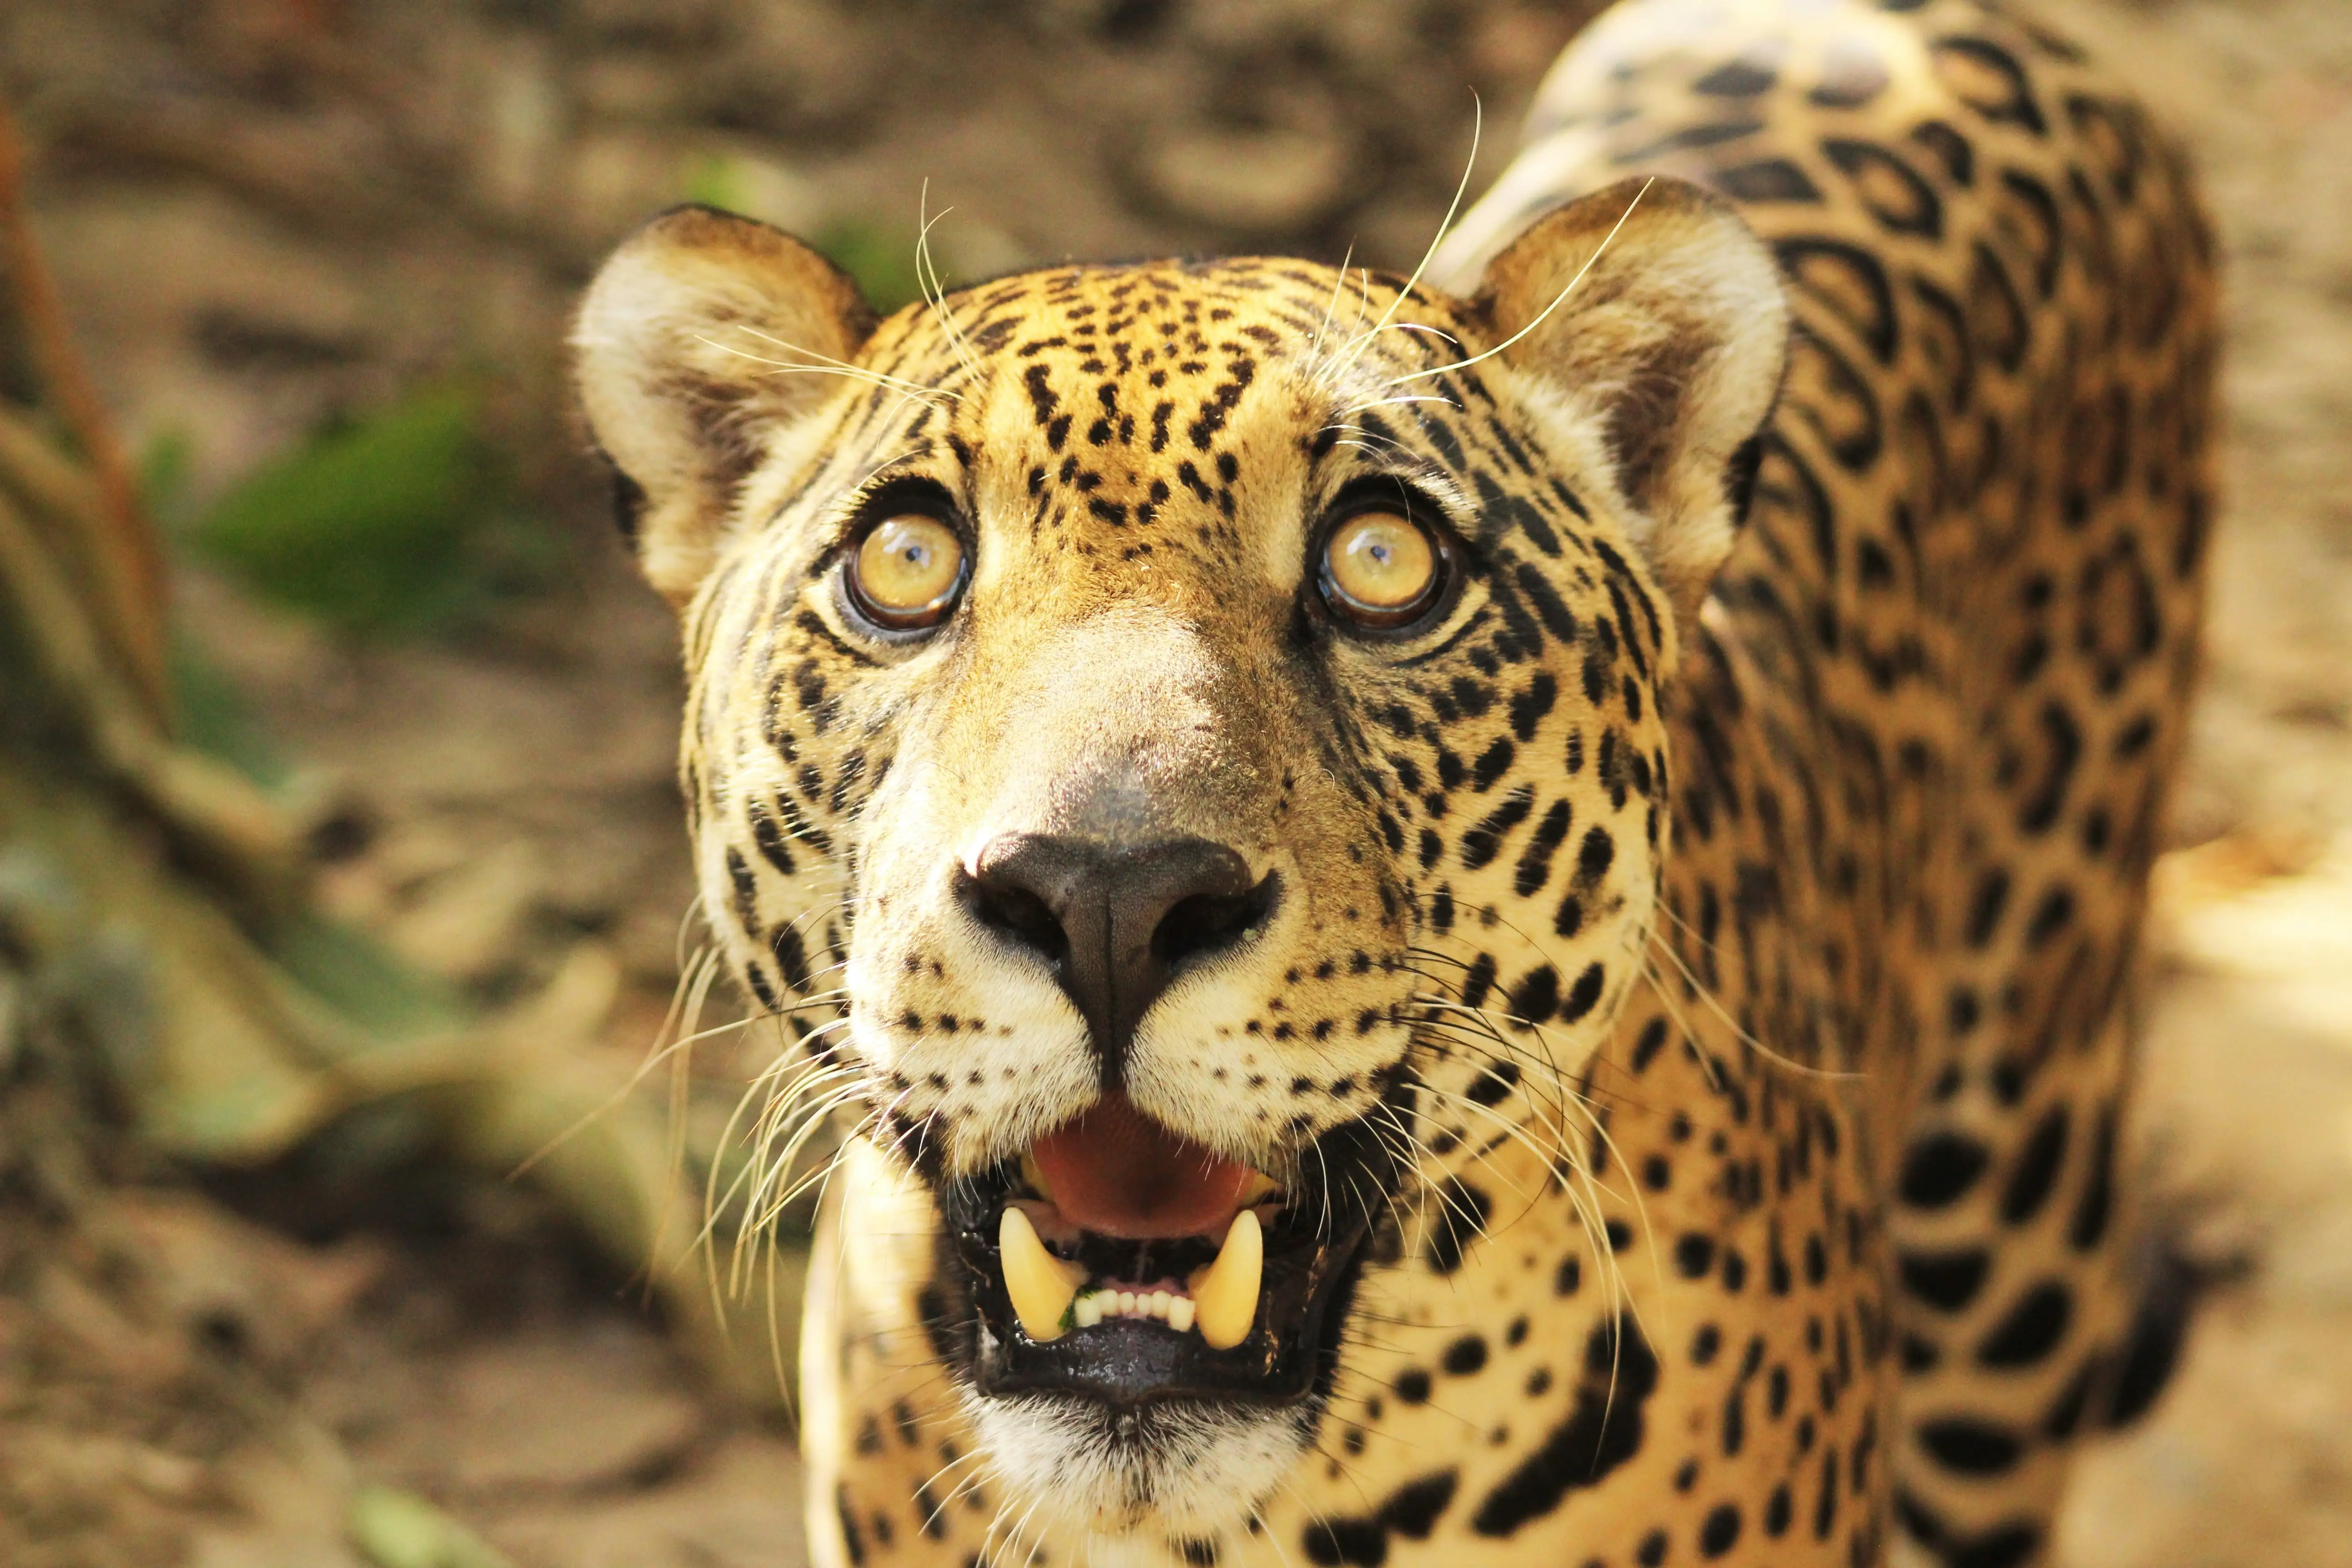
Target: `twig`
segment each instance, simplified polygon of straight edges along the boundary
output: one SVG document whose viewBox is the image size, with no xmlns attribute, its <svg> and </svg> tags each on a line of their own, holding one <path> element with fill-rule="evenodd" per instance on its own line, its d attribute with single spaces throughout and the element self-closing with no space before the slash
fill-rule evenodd
<svg viewBox="0 0 2352 1568">
<path fill-rule="evenodd" d="M 91 542 L 110 604 L 106 609 L 138 694 L 158 723 L 167 722 L 171 709 L 166 662 L 166 584 L 159 540 L 145 513 L 112 426 L 72 339 L 58 294 L 31 230 L 23 202 L 21 143 L 5 104 L 0 102 L 0 254 L 37 362 L 63 418 L 93 473 L 101 500 L 102 536 Z"/>
</svg>

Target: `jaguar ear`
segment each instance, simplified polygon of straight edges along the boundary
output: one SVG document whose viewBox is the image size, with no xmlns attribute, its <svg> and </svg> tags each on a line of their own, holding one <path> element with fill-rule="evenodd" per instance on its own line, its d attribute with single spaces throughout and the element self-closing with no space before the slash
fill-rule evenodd
<svg viewBox="0 0 2352 1568">
<path fill-rule="evenodd" d="M 1728 203 L 1692 184 L 1660 176 L 1628 180 L 1573 202 L 1537 221 L 1488 264 L 1477 297 L 1509 363 L 1573 426 L 1595 430 L 1619 490 L 1630 505 L 1635 539 L 1675 607 L 1678 624 L 1688 626 L 1736 538 L 1754 474 L 1756 437 L 1776 400 L 1788 349 L 1789 313 L 1775 258 Z"/>
<path fill-rule="evenodd" d="M 596 444 L 616 470 L 623 531 L 631 537 L 648 581 L 681 606 L 709 573 L 745 478 L 769 451 L 776 436 L 837 388 L 835 377 L 790 372 L 849 360 L 871 331 L 875 316 L 847 276 L 798 241 L 766 225 L 705 207 L 688 206 L 667 212 L 624 242 L 600 269 L 583 300 L 572 336 L 578 391 Z"/>
</svg>

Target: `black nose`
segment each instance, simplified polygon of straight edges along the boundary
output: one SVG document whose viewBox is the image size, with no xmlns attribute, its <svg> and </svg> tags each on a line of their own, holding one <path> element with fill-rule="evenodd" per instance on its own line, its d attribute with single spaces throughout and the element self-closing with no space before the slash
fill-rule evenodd
<svg viewBox="0 0 2352 1568">
<path fill-rule="evenodd" d="M 1180 973 L 1240 944 L 1271 915 L 1279 895 L 1275 875 L 1254 881 L 1244 858 L 1229 847 L 1193 837 L 1121 846 L 1090 838 L 1007 833 L 988 842 L 958 891 L 975 920 L 1045 962 L 1085 1019 L 1104 1067 L 1106 1087 L 1119 1087 L 1133 1030 L 1149 1007 Z"/>
</svg>

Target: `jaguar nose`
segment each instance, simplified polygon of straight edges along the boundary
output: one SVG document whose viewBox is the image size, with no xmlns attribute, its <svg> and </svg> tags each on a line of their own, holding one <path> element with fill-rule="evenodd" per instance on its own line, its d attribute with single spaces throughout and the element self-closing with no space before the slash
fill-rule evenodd
<svg viewBox="0 0 2352 1568">
<path fill-rule="evenodd" d="M 1229 847 L 1190 836 L 1127 845 L 1069 836 L 1009 833 L 992 837 L 958 879 L 958 896 L 971 916 L 1012 947 L 1045 964 L 1084 1018 L 1102 1064 L 1106 1089 L 1120 1087 L 1134 1028 L 1151 1005 L 1179 975 L 1243 945 L 1271 916 L 1281 893 L 1276 874 L 1255 879 L 1244 857 Z"/>
</svg>

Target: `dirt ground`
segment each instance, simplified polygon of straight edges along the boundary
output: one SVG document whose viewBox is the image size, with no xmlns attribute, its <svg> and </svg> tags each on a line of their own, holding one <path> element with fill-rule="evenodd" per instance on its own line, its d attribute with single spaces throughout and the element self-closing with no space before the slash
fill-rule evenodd
<svg viewBox="0 0 2352 1568">
<path fill-rule="evenodd" d="M 189 632 L 362 831 L 320 874 L 329 907 L 485 999 L 522 994 L 584 943 L 612 956 L 627 982 L 603 1049 L 624 1059 L 651 1038 L 677 980 L 689 888 L 670 771 L 677 689 L 670 622 L 613 545 L 556 389 L 562 310 L 601 249 L 641 215 L 688 195 L 714 195 L 802 231 L 909 250 L 917 216 L 953 209 L 933 237 L 966 276 L 1063 257 L 1265 247 L 1409 264 L 1433 229 L 1469 150 L 1472 87 L 1488 117 L 1478 177 L 1501 167 L 1507 123 L 1575 20 L 1574 7 L 1460 0 L 887 0 L 740 7 L 673 0 L 205 0 L 200 4 L 0 5 L 0 78 L 36 143 L 37 214 L 84 341 L 134 447 L 178 442 L 199 499 L 330 417 L 455 367 L 493 367 L 501 419 L 564 543 L 560 584 L 456 641 L 385 647 L 341 642 L 190 568 L 179 587 Z M 2173 1387 L 2147 1421 L 2088 1458 L 2062 1536 L 2068 1568 L 2352 1564 L 2352 23 L 2341 0 L 2040 0 L 2029 7 L 2120 64 L 2196 151 L 2229 258 L 2229 449 L 2205 692 L 2160 895 L 2139 1139 L 2152 1202 L 2177 1218 L 2214 1285 Z M 319 1465 L 437 1503 L 524 1568 L 788 1568 L 802 1562 L 794 1455 L 773 1413 L 718 1394 L 661 1336 L 635 1285 L 569 1237 L 529 1189 L 449 1177 L 399 1203 L 311 1165 L 215 1182 L 218 1205 L 161 1199 L 141 1217 L 148 1244 L 184 1258 L 191 1306 L 227 1322 L 335 1457 L 263 1455 L 202 1498 L 160 1458 L 62 1456 L 57 1473 L 120 1482 L 181 1510 L 189 1561 L 207 1568 L 361 1568 L 344 1518 L 316 1506 Z M 77 1563 L 169 1562 L 94 1545 Z"/>
</svg>

